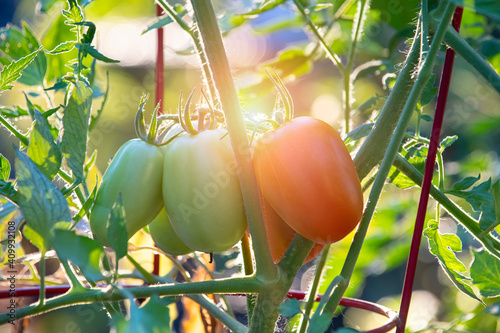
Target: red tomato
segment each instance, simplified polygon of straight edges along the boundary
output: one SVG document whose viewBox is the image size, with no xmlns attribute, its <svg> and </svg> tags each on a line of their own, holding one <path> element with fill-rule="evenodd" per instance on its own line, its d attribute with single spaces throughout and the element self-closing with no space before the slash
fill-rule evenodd
<svg viewBox="0 0 500 333">
<path fill-rule="evenodd" d="M 351 232 L 359 223 L 363 209 L 363 195 L 356 170 L 348 151 L 336 130 L 321 120 L 309 117 L 299 117 L 285 124 L 276 130 L 268 132 L 261 137 L 256 144 L 254 152 L 254 164 L 257 180 L 263 196 L 290 227 L 308 239 L 317 243 L 326 244 L 337 242 Z"/>
<path fill-rule="evenodd" d="M 265 199 L 261 198 L 265 224 L 272 257 L 274 263 L 277 264 L 282 258 L 290 244 L 296 233 L 274 210 Z M 316 257 L 324 248 L 324 244 L 315 244 L 303 264 L 307 263 Z"/>
</svg>

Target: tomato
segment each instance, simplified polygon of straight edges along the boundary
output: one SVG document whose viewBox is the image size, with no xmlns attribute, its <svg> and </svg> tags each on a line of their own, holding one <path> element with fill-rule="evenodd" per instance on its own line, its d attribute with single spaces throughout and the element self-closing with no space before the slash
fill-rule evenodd
<svg viewBox="0 0 500 333">
<path fill-rule="evenodd" d="M 163 172 L 163 160 L 164 154 L 161 148 L 138 139 L 134 139 L 125 143 L 118 151 L 103 176 L 101 184 L 96 195 L 95 202 L 90 215 L 90 226 L 95 239 L 104 245 L 108 245 L 107 240 L 107 231 L 106 227 L 110 212 L 120 193 L 122 194 L 122 200 L 125 213 L 127 233 L 129 238 L 152 221 L 158 214 L 163 206 L 161 187 Z"/>
<path fill-rule="evenodd" d="M 258 183 L 263 196 L 290 227 L 306 238 L 317 243 L 326 244 L 335 242 L 343 238 L 353 230 L 359 222 L 363 211 L 363 197 L 355 166 L 340 136 L 331 126 L 320 120 L 309 117 L 298 117 L 286 123 L 276 130 L 265 133 L 257 142 L 254 151 L 254 166 Z"/>
<path fill-rule="evenodd" d="M 233 246 L 242 238 L 247 224 L 239 181 L 237 176 L 236 163 L 226 130 L 222 129 L 205 130 L 195 135 L 189 134 L 175 138 L 172 142 L 165 146 L 163 197 L 166 210 L 174 229 L 179 237 L 186 245 L 194 250 L 208 252 L 218 252 L 226 250 Z"/>
<path fill-rule="evenodd" d="M 280 261 L 288 248 L 296 233 L 274 210 L 265 199 L 261 197 L 262 206 L 267 235 L 273 261 L 276 265 Z M 307 263 L 316 257 L 324 248 L 324 244 L 315 244 L 303 264 Z"/>
<path fill-rule="evenodd" d="M 169 219 L 165 209 L 163 208 L 158 215 L 148 226 L 151 236 L 154 242 L 156 247 L 169 254 L 174 255 L 182 255 L 187 254 L 193 252 L 193 250 L 186 246 L 179 238 L 175 232 Z"/>
</svg>

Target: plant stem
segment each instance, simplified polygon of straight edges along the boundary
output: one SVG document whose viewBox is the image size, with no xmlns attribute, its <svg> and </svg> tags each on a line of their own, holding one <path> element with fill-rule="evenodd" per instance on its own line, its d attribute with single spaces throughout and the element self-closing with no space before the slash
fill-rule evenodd
<svg viewBox="0 0 500 333">
<path fill-rule="evenodd" d="M 6 127 L 9 131 L 21 141 L 21 143 L 28 147 L 29 144 L 29 139 L 18 130 L 6 119 L 2 116 L 0 116 L 0 123 Z"/>
<path fill-rule="evenodd" d="M 213 82 L 212 74 L 210 70 L 209 65 L 203 50 L 202 44 L 199 37 L 198 38 L 199 32 L 194 28 L 192 29 L 187 23 L 178 16 L 173 8 L 164 0 L 156 0 L 159 5 L 164 9 L 171 19 L 175 21 L 183 30 L 189 34 L 192 39 L 194 43 L 195 48 L 198 54 L 202 68 L 203 74 L 209 90 L 210 95 L 213 101 L 217 104 L 218 98 L 218 94 Z"/>
<path fill-rule="evenodd" d="M 309 317 L 318 294 L 318 290 L 325 265 L 327 260 L 330 247 L 330 244 L 327 244 L 323 250 L 319 261 L 316 268 L 316 271 L 312 286 L 308 294 L 308 297 L 302 318 L 299 326 L 298 333 L 305 333 L 307 328 L 308 322 Z"/>
<path fill-rule="evenodd" d="M 203 47 L 214 78 L 215 85 L 219 93 L 220 100 L 225 116 L 229 135 L 237 164 L 238 173 L 250 232 L 254 245 L 257 277 L 267 281 L 274 281 L 277 276 L 277 269 L 272 261 L 265 228 L 259 193 L 254 171 L 249 143 L 237 94 L 231 73 L 214 10 L 211 1 L 201 0 L 191 0 L 203 42 Z"/>
<path fill-rule="evenodd" d="M 431 186 L 430 193 L 433 198 L 437 201 L 458 221 L 470 232 L 472 236 L 484 246 L 488 251 L 491 254 L 500 260 L 500 242 L 490 235 L 482 235 L 482 230 L 479 226 L 479 222 L 472 218 L 435 186 Z M 396 156 L 394 165 L 407 176 L 416 184 L 419 186 L 422 184 L 423 176 L 413 165 L 400 155 Z"/>
<path fill-rule="evenodd" d="M 428 41 L 429 36 L 428 7 L 428 0 L 422 0 L 421 16 L 421 22 L 420 20 L 421 25 L 420 30 L 421 28 L 421 62 L 423 63 L 425 60 L 427 56 L 429 49 L 429 39 Z"/>
<path fill-rule="evenodd" d="M 254 274 L 254 265 L 252 256 L 252 252 L 249 235 L 246 231 L 241 241 L 241 248 L 243 260 L 243 266 L 245 275 L 248 276 Z M 252 318 L 255 302 L 255 295 L 248 294 L 246 295 L 247 305 L 247 314 L 248 318 Z"/>
<path fill-rule="evenodd" d="M 67 260 L 61 260 L 61 263 L 68 278 L 69 278 L 71 286 L 71 291 L 75 291 L 84 290 L 85 288 L 81 282 L 77 277 L 73 269 Z"/>
<path fill-rule="evenodd" d="M 187 283 L 169 284 L 163 284 L 151 286 L 141 286 L 126 289 L 136 298 L 147 298 L 154 295 L 169 296 L 184 294 L 203 294 L 207 293 L 218 294 L 222 293 L 226 294 L 237 293 L 255 293 L 260 291 L 263 285 L 254 277 L 244 277 L 242 278 L 229 278 L 216 280 Z M 123 294 L 114 289 L 92 288 L 80 293 L 69 293 L 46 300 L 43 307 L 36 304 L 30 305 L 16 310 L 16 319 L 18 319 L 43 313 L 53 310 L 77 304 L 87 304 L 99 302 L 112 302 L 127 299 Z M 10 320 L 9 313 L 0 313 L 0 325 L 6 323 Z"/>
<path fill-rule="evenodd" d="M 293 0 L 297 8 L 308 25 L 321 44 L 321 45 L 327 54 L 330 59 L 339 67 L 342 72 L 345 72 L 345 69 L 341 62 L 340 58 L 334 52 L 331 48 L 326 42 L 314 24 L 311 20 L 300 0 Z"/>
<path fill-rule="evenodd" d="M 45 257 L 46 253 L 47 252 L 43 251 L 41 253 L 41 259 L 39 263 L 39 267 L 40 285 L 39 301 L 36 307 L 43 308 L 45 304 L 45 277 L 46 265 L 46 261 Z"/>
<path fill-rule="evenodd" d="M 284 300 L 297 273 L 312 248 L 314 243 L 298 234 L 296 234 L 279 264 L 279 272 L 278 279 L 272 283 L 266 283 L 258 294 L 254 312 L 249 327 L 249 332 L 257 333 L 270 332 L 274 332 L 275 324 L 279 314 L 278 307 Z"/>
<path fill-rule="evenodd" d="M 364 179 L 368 174 L 383 158 L 391 137 L 390 133 L 393 133 L 414 83 L 414 69 L 418 62 L 419 58 L 420 36 L 417 30 L 410 50 L 405 62 L 404 66 L 399 74 L 394 86 L 376 121 L 373 129 L 365 140 L 354 158 L 354 162 L 358 173 L 359 179 Z"/>
<path fill-rule="evenodd" d="M 248 329 L 242 324 L 222 310 L 210 300 L 207 296 L 203 295 L 188 295 L 188 297 L 197 303 L 205 309 L 214 317 L 222 322 L 226 327 L 232 331 L 230 332 L 239 333 L 247 333 Z"/>
<path fill-rule="evenodd" d="M 423 90 L 432 73 L 432 69 L 446 31 L 456 6 L 448 3 L 431 45 L 428 56 L 422 67 L 412 88 L 403 110 L 394 134 L 391 138 L 386 152 L 369 196 L 368 202 L 364 211 L 362 219 L 353 240 L 343 267 L 341 273 L 345 283 L 340 283 L 337 287 L 325 306 L 325 311 L 333 313 L 337 307 L 349 283 L 351 277 L 372 217 L 387 177 L 393 164 L 405 134 L 407 126 Z"/>
<path fill-rule="evenodd" d="M 460 35 L 460 34 L 451 27 L 449 27 L 445 35 L 445 43 L 461 56 L 481 74 L 493 87 L 500 94 L 500 76 L 490 64 L 481 57 Z"/>
<path fill-rule="evenodd" d="M 358 8 L 355 21 L 356 23 L 353 33 L 352 40 L 349 51 L 348 56 L 348 62 L 344 71 L 343 70 L 344 81 L 345 103 L 344 117 L 345 125 L 345 134 L 347 135 L 350 130 L 350 117 L 352 98 L 352 71 L 354 62 L 354 58 L 357 44 L 364 20 L 366 10 L 370 5 L 370 0 L 359 0 L 358 4 Z"/>
</svg>

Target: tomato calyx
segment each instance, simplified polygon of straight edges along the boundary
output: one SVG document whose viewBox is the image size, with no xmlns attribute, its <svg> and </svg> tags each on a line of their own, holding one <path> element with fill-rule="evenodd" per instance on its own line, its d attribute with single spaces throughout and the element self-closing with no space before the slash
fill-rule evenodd
<svg viewBox="0 0 500 333">
<path fill-rule="evenodd" d="M 179 98 L 178 116 L 178 120 L 183 129 L 189 134 L 195 135 L 205 130 L 211 130 L 217 128 L 218 124 L 218 121 L 216 113 L 210 102 L 203 89 L 201 91 L 201 103 L 205 98 L 206 104 L 199 103 L 201 104 L 196 107 L 197 116 L 190 116 L 190 108 L 191 100 L 193 96 L 196 89 L 193 89 L 188 98 L 183 108 L 182 105 L 182 91 Z M 192 122 L 192 117 L 193 119 L 198 118 L 197 128 L 196 129 Z M 206 120 L 207 115 L 209 118 L 209 122 L 207 127 Z"/>
<path fill-rule="evenodd" d="M 293 101 L 289 92 L 279 75 L 274 71 L 271 73 L 265 70 L 278 92 L 278 96 L 276 97 L 276 101 L 273 114 L 273 118 L 278 122 L 282 124 L 291 120 L 294 116 L 294 108 Z M 283 110 L 283 112 L 280 111 Z"/>
<path fill-rule="evenodd" d="M 166 139 L 169 135 L 173 133 L 178 126 L 179 119 L 178 119 L 177 115 L 167 115 L 169 114 L 158 115 L 158 111 L 160 103 L 157 104 L 153 112 L 149 126 L 149 127 L 146 131 L 146 125 L 144 119 L 144 108 L 150 94 L 143 94 L 140 101 L 138 110 L 135 119 L 134 124 L 137 137 L 143 141 L 156 146 L 162 146 L 167 144 L 181 133 L 178 131 Z"/>
</svg>

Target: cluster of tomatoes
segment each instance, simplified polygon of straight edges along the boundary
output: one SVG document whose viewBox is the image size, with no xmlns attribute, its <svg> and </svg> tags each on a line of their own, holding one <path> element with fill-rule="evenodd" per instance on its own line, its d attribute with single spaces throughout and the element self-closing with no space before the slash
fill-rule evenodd
<svg viewBox="0 0 500 333">
<path fill-rule="evenodd" d="M 190 123 L 187 99 L 184 121 L 179 115 L 181 125 L 188 132 L 177 136 L 165 145 L 158 146 L 146 138 L 130 140 L 121 147 L 104 174 L 90 217 L 90 225 L 95 238 L 104 245 L 108 244 L 106 231 L 111 210 L 120 192 L 125 212 L 127 232 L 129 237 L 147 225 L 157 247 L 169 254 L 180 255 L 194 251 L 221 252 L 234 246 L 242 237 L 247 227 L 245 211 L 233 152 L 226 129 L 218 128 L 212 121 L 206 130 L 198 131 Z M 299 117 L 285 122 L 279 127 L 266 133 L 256 141 L 253 151 L 253 163 L 259 187 L 269 243 L 273 260 L 276 264 L 282 257 L 296 232 L 316 243 L 306 260 L 311 260 L 328 244 L 342 239 L 356 227 L 361 217 L 363 206 L 363 198 L 359 180 L 350 155 L 338 133 L 329 125 L 322 121 L 311 117 Z"/>
</svg>

